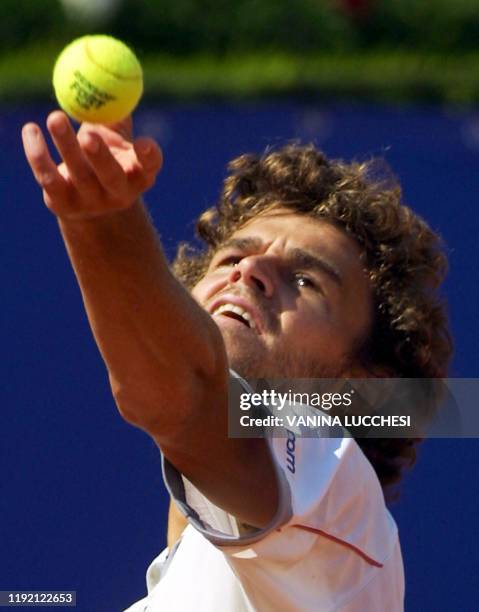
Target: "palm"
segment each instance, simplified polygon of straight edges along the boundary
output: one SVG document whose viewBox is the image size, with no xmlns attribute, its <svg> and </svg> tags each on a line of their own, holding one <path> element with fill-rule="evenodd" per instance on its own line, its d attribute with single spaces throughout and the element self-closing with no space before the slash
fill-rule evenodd
<svg viewBox="0 0 479 612">
<path fill-rule="evenodd" d="M 122 168 L 127 175 L 134 171 L 138 163 L 132 141 L 132 126 L 131 119 L 129 118 L 121 122 L 108 126 L 99 124 L 83 123 L 78 131 L 78 137 L 85 133 L 97 133 L 108 147 L 112 155 Z M 59 171 L 66 180 L 70 179 L 69 173 L 66 165 L 63 161 L 59 166 Z"/>
</svg>

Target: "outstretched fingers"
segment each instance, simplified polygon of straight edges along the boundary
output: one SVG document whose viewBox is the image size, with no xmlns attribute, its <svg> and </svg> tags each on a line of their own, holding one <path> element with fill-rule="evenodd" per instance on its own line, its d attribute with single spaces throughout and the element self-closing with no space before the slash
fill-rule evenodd
<svg viewBox="0 0 479 612">
<path fill-rule="evenodd" d="M 66 168 L 68 172 L 68 178 L 78 190 L 92 192 L 97 188 L 97 183 L 95 175 L 81 148 L 75 132 L 72 127 L 70 122 L 65 114 L 60 111 L 55 111 L 50 114 L 47 120 L 47 127 L 55 145 L 64 162 Z"/>
<path fill-rule="evenodd" d="M 50 155 L 46 141 L 40 128 L 32 123 L 26 125 L 22 132 L 26 155 L 36 179 L 43 189 L 45 203 L 53 213 L 66 219 L 86 219 L 123 210 L 134 204 L 143 192 L 151 187 L 162 164 L 161 150 L 155 141 L 149 138 L 139 138 L 133 144 L 130 139 L 131 120 L 112 126 L 84 124 L 76 135 L 67 116 L 61 111 L 55 111 L 47 118 L 47 127 L 55 146 L 63 161 L 57 166 Z"/>
<path fill-rule="evenodd" d="M 149 138 L 140 138 L 133 144 L 123 145 L 114 155 L 99 133 L 84 130 L 79 137 L 80 146 L 91 166 L 99 182 L 115 206 L 126 207 L 138 199 L 143 192 L 152 186 L 162 163 L 162 154 L 156 142 Z"/>
<path fill-rule="evenodd" d="M 148 189 L 154 184 L 157 175 L 163 164 L 163 157 L 162 152 L 158 145 L 152 138 L 141 137 L 135 140 L 134 145 L 137 161 L 137 170 L 132 177 L 132 182 L 135 188 L 141 191 Z"/>
<path fill-rule="evenodd" d="M 79 141 L 82 152 L 88 160 L 90 166 L 98 182 L 108 195 L 114 200 L 120 201 L 127 198 L 128 185 L 124 169 L 112 154 L 110 149 L 99 134 L 92 131 L 83 131 L 79 137 Z"/>
<path fill-rule="evenodd" d="M 60 173 L 55 163 L 50 155 L 47 144 L 40 128 L 34 123 L 27 123 L 22 130 L 22 137 L 23 145 L 26 157 L 36 180 L 43 190 L 46 203 L 48 206 L 52 199 L 67 199 L 70 191 L 68 183 Z"/>
</svg>

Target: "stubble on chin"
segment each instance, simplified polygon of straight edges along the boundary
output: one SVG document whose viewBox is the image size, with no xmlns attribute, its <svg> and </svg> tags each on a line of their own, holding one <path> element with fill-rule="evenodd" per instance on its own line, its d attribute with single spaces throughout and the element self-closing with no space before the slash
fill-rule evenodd
<svg viewBox="0 0 479 612">
<path fill-rule="evenodd" d="M 260 378 L 264 376 L 264 364 L 268 357 L 268 352 L 265 346 L 258 342 L 253 343 L 253 345 L 240 336 L 228 329 L 221 329 L 222 334 L 225 345 L 228 358 L 229 367 L 245 379 Z"/>
<path fill-rule="evenodd" d="M 270 350 L 265 346 L 246 346 L 230 335 L 225 330 L 224 337 L 230 367 L 242 377 L 249 380 L 264 378 L 274 379 L 325 378 L 330 379 L 343 377 L 348 368 L 349 360 L 345 358 L 335 363 L 331 363 L 326 356 L 318 355 L 313 357 L 306 355 L 300 350 L 279 344 Z"/>
</svg>

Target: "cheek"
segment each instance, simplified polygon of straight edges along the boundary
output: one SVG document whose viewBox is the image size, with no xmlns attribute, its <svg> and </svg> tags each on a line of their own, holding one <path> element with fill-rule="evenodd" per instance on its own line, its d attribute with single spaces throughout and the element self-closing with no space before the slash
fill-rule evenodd
<svg viewBox="0 0 479 612">
<path fill-rule="evenodd" d="M 281 318 L 281 326 L 282 334 L 285 340 L 293 344 L 302 346 L 305 350 L 309 347 L 313 347 L 317 350 L 326 350 L 334 353 L 338 350 L 341 351 L 344 345 L 344 330 L 335 318 L 331 316 L 331 311 L 324 302 L 313 309 L 307 308 L 284 312 Z"/>
<path fill-rule="evenodd" d="M 223 276 L 221 277 L 213 275 L 209 275 L 197 283 L 191 291 L 191 295 L 198 303 L 203 304 L 221 288 L 225 285 L 225 280 Z"/>
<path fill-rule="evenodd" d="M 324 330 L 333 326 L 334 323 L 331 309 L 325 299 L 320 299 L 311 300 L 303 299 L 297 299 L 289 301 L 283 299 L 281 303 L 281 324 L 282 330 L 286 333 L 299 333 L 306 335 L 310 333 L 314 334 L 318 330 Z"/>
<path fill-rule="evenodd" d="M 209 285 L 206 281 L 203 280 L 198 283 L 194 287 L 191 291 L 192 296 L 197 302 L 201 304 L 205 302 L 207 298 L 207 294 Z"/>
</svg>

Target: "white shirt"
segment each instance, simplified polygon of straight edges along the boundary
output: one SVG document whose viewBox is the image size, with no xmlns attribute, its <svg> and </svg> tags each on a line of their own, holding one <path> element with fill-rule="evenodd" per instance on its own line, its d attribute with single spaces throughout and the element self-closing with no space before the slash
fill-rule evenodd
<svg viewBox="0 0 479 612">
<path fill-rule="evenodd" d="M 167 549 L 153 561 L 147 572 L 148 596 L 130 607 L 126 612 L 254 612 L 402 612 L 404 596 L 404 575 L 397 528 L 385 505 L 381 487 L 372 467 L 353 438 L 307 438 L 285 431 L 286 437 L 272 437 L 268 442 L 276 466 L 280 495 L 279 510 L 270 525 L 263 529 L 241 530 L 235 518 L 213 504 L 165 460 L 163 476 L 172 496 L 190 521 L 171 554 Z M 316 415 L 316 409 L 305 408 Z"/>
</svg>

